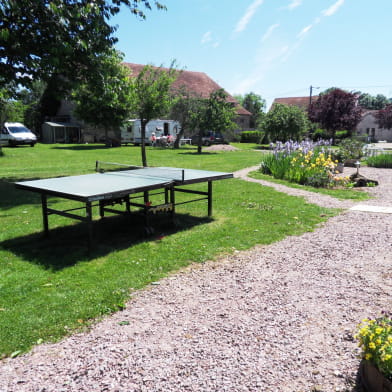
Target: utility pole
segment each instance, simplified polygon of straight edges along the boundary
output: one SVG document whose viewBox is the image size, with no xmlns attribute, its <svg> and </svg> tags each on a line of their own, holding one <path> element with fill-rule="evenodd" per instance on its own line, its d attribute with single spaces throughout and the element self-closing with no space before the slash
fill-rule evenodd
<svg viewBox="0 0 392 392">
<path fill-rule="evenodd" d="M 315 87 L 311 85 L 310 88 L 309 104 L 309 106 L 311 105 L 312 101 L 312 95 L 313 89 L 318 89 L 321 87 Z"/>
</svg>

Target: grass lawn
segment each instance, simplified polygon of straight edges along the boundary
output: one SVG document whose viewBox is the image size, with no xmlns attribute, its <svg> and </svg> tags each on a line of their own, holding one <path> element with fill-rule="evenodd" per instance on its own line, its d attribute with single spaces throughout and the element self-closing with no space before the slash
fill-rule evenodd
<svg viewBox="0 0 392 392">
<path fill-rule="evenodd" d="M 342 200 L 347 199 L 355 200 L 359 201 L 363 200 L 367 200 L 372 197 L 366 192 L 362 190 L 357 188 L 339 189 L 317 188 L 312 187 L 298 184 L 283 180 L 277 179 L 269 175 L 264 174 L 258 171 L 254 171 L 248 174 L 248 176 L 253 178 L 260 179 L 288 186 L 289 187 L 306 190 L 307 191 L 319 193 L 331 196 Z"/>
<path fill-rule="evenodd" d="M 82 223 L 54 215 L 49 217 L 51 236 L 48 240 L 42 237 L 42 223 L 40 199 L 37 194 L 14 189 L 13 181 L 89 173 L 93 171 L 95 160 L 124 163 L 141 164 L 140 148 L 129 146 L 109 148 L 99 145 L 46 145 L 38 144 L 34 147 L 3 148 L 4 156 L 0 158 L 1 175 L 0 186 L 0 213 L 1 219 L 0 244 L 0 356 L 17 355 L 42 342 L 56 340 L 78 329 L 87 327 L 95 319 L 123 308 L 133 292 L 193 262 L 203 262 L 234 251 L 247 249 L 257 244 L 267 244 L 280 240 L 289 235 L 296 235 L 312 230 L 338 211 L 304 203 L 303 199 L 279 193 L 270 188 L 237 179 L 213 182 L 213 217 L 209 220 L 205 202 L 186 204 L 177 208 L 178 226 L 172 227 L 165 219 L 157 217 L 155 222 L 156 234 L 146 238 L 138 220 L 115 216 L 94 223 L 94 233 L 98 243 L 90 256 L 86 249 L 86 229 Z M 147 148 L 148 164 L 223 171 L 234 171 L 260 163 L 260 153 L 244 146 L 236 152 L 208 152 L 198 155 L 195 147 L 185 146 L 179 150 Z M 60 209 L 72 207 L 75 202 L 50 198 L 50 203 Z M 205 189 L 206 184 L 199 184 L 200 189 Z"/>
</svg>

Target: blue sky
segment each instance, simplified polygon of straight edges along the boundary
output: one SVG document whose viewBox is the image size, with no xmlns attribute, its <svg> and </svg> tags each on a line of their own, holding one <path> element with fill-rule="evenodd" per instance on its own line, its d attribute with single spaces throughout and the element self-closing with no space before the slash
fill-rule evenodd
<svg viewBox="0 0 392 392">
<path fill-rule="evenodd" d="M 252 91 L 266 99 L 268 108 L 275 97 L 308 96 L 310 85 L 321 88 L 313 90 L 315 94 L 331 86 L 392 97 L 392 22 L 392 0 L 176 0 L 161 0 L 169 10 L 147 12 L 146 21 L 137 19 L 124 9 L 113 21 L 118 27 L 117 36 L 120 40 L 116 47 L 125 54 L 125 61 L 137 63 L 169 66 L 174 58 L 180 67 L 190 71 L 204 72 L 231 94 L 244 94 Z"/>
</svg>

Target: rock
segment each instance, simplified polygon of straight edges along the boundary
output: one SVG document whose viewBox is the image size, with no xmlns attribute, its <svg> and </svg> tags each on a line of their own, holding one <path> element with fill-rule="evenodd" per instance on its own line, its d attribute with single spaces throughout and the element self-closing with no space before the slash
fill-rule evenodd
<svg viewBox="0 0 392 392">
<path fill-rule="evenodd" d="M 354 187 L 363 187 L 371 185 L 376 186 L 378 185 L 378 181 L 369 179 L 359 174 L 355 173 L 350 176 L 350 181 L 354 182 Z"/>
</svg>

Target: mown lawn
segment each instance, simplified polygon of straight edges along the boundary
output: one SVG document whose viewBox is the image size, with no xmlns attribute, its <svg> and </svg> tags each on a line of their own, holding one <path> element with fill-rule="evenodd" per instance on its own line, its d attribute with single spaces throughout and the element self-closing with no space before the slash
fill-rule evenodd
<svg viewBox="0 0 392 392">
<path fill-rule="evenodd" d="M 156 229 L 155 235 L 146 237 L 139 219 L 113 216 L 101 221 L 96 220 L 94 227 L 96 246 L 91 254 L 86 251 L 86 229 L 82 223 L 58 216 L 49 216 L 51 235 L 48 239 L 42 237 L 42 221 L 40 200 L 37 194 L 14 189 L 13 181 L 89 173 L 93 171 L 96 160 L 124 163 L 141 164 L 140 148 L 130 146 L 107 148 L 100 145 L 46 145 L 38 144 L 34 147 L 3 148 L 4 156 L 0 158 L 1 177 L 0 184 L 0 356 L 17 355 L 42 342 L 56 340 L 78 329 L 86 327 L 99 317 L 122 309 L 134 290 L 140 289 L 172 272 L 193 262 L 203 262 L 234 251 L 247 249 L 257 244 L 269 244 L 290 235 L 298 235 L 311 229 L 338 212 L 304 203 L 303 199 L 279 193 L 270 188 L 237 179 L 218 181 L 213 186 L 213 217 L 209 220 L 205 202 L 186 204 L 177 208 L 177 226 L 170 225 L 165 217 L 157 217 L 153 223 Z M 239 151 L 196 154 L 195 147 L 187 146 L 177 150 L 147 148 L 148 164 L 233 172 L 260 163 L 260 153 L 243 145 Z M 49 202 L 61 210 L 73 206 L 73 202 L 51 198 Z M 206 184 L 199 184 L 200 189 L 205 189 Z"/>
</svg>

